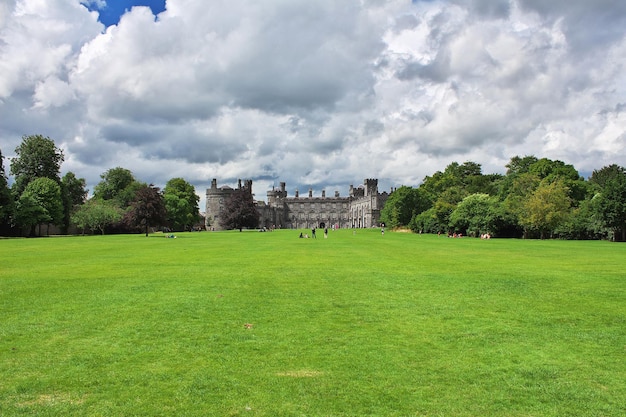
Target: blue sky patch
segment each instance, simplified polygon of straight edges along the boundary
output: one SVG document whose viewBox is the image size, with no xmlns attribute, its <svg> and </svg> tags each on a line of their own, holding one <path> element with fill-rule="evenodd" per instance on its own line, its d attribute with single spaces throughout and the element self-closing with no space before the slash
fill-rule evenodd
<svg viewBox="0 0 626 417">
<path fill-rule="evenodd" d="M 125 12 L 130 10 L 134 6 L 149 6 L 155 16 L 159 13 L 165 10 L 165 0 L 112 0 L 106 1 L 106 6 L 99 6 L 100 1 L 84 1 L 83 4 L 91 11 L 97 11 L 99 14 L 99 21 L 107 27 L 118 23 L 121 17 Z"/>
</svg>

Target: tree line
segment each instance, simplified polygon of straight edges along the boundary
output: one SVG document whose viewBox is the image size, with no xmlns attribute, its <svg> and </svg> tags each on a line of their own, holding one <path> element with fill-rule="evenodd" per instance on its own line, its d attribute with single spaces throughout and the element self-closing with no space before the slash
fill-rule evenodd
<svg viewBox="0 0 626 417">
<path fill-rule="evenodd" d="M 487 235 L 505 237 L 582 239 L 606 239 L 626 241 L 626 168 L 614 164 L 595 170 L 588 179 L 584 179 L 573 166 L 560 161 L 532 156 L 514 156 L 506 166 L 506 174 L 483 174 L 481 165 L 474 162 L 452 163 L 443 170 L 426 177 L 418 188 L 404 186 L 397 189 L 390 195 L 381 213 L 381 222 L 392 228 L 408 228 L 419 233 L 431 233 L 462 234 L 472 236 Z"/>
<path fill-rule="evenodd" d="M 163 190 L 136 179 L 130 170 L 119 167 L 110 169 L 101 175 L 101 181 L 95 186 L 92 197 L 88 198 L 85 179 L 76 177 L 71 171 L 61 177 L 60 170 L 65 158 L 62 150 L 57 147 L 52 139 L 39 135 L 23 136 L 21 144 L 15 149 L 16 157 L 10 160 L 10 173 L 14 179 L 10 187 L 4 166 L 4 158 L 0 149 L 0 235 L 27 236 L 47 234 L 50 224 L 59 227 L 62 233 L 68 233 L 72 224 L 82 232 L 102 233 L 106 231 L 122 233 L 137 232 L 148 233 L 151 226 L 163 226 L 175 231 L 189 230 L 202 221 L 198 208 L 199 199 L 193 186 L 182 178 L 170 179 Z"/>
<path fill-rule="evenodd" d="M 419 233 L 456 233 L 471 236 L 487 235 L 502 237 L 626 240 L 626 168 L 613 164 L 594 171 L 588 179 L 583 178 L 574 167 L 561 161 L 531 156 L 514 156 L 506 166 L 506 174 L 483 174 L 481 165 L 475 162 L 451 163 L 445 169 L 425 177 L 420 187 L 401 186 L 391 194 L 381 212 L 381 222 L 391 228 L 408 228 Z M 70 172 L 61 177 L 60 169 L 65 157 L 52 139 L 37 134 L 23 137 L 10 162 L 11 186 L 5 173 L 4 158 L 0 149 L 0 235 L 45 235 L 50 225 L 58 226 L 66 234 L 72 224 L 83 233 L 112 233 L 147 232 L 151 226 L 163 226 L 174 231 L 189 230 L 202 222 L 198 207 L 199 199 L 192 185 L 182 178 L 170 179 L 163 190 L 136 179 L 130 170 L 118 167 L 105 171 L 89 199 L 85 180 Z M 223 228 L 238 229 L 255 226 L 259 217 L 251 194 L 242 191 L 233 195 L 226 203 L 228 215 L 221 219 Z"/>
</svg>

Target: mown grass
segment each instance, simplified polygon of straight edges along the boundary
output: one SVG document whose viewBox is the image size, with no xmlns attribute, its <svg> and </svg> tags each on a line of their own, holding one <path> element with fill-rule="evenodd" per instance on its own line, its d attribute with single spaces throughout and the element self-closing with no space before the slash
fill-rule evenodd
<svg viewBox="0 0 626 417">
<path fill-rule="evenodd" d="M 186 233 L 169 240 L 160 236 L 106 236 L 0 240 L 0 416 L 442 416 L 626 416 L 626 245 L 598 242 L 453 239 L 369 230 L 329 232 L 329 239 L 298 239 L 296 231 Z"/>
</svg>

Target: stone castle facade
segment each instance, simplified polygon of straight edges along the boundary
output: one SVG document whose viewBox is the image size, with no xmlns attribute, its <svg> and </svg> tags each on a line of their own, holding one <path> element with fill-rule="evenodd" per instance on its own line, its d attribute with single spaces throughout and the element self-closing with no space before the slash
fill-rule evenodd
<svg viewBox="0 0 626 417">
<path fill-rule="evenodd" d="M 267 203 L 258 200 L 256 204 L 260 215 L 260 227 L 297 229 L 302 228 L 366 228 L 379 226 L 380 213 L 391 192 L 378 192 L 378 179 L 365 179 L 363 185 L 356 187 L 350 186 L 349 196 L 341 197 L 336 190 L 333 196 L 327 197 L 324 190 L 320 196 L 314 196 L 311 188 L 306 196 L 300 196 L 297 189 L 293 197 L 288 196 L 285 182 L 280 182 L 280 189 L 273 189 L 267 192 Z M 220 223 L 220 216 L 224 209 L 224 202 L 236 190 L 228 186 L 218 188 L 216 179 L 212 179 L 211 188 L 206 190 L 206 230 L 222 230 Z M 243 183 L 239 179 L 238 188 L 252 194 L 252 180 L 247 180 Z"/>
</svg>

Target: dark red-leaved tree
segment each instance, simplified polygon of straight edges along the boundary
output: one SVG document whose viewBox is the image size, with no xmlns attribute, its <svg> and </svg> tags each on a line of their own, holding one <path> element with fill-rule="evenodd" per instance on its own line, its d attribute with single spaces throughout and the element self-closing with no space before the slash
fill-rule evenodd
<svg viewBox="0 0 626 417">
<path fill-rule="evenodd" d="M 232 195 L 224 201 L 224 210 L 220 220 L 221 226 L 225 229 L 239 229 L 241 232 L 244 227 L 249 228 L 257 228 L 260 216 L 254 201 L 253 196 L 248 189 L 242 188 L 234 191 Z"/>
<path fill-rule="evenodd" d="M 157 226 L 163 224 L 166 218 L 166 211 L 163 196 L 159 188 L 151 185 L 143 185 L 136 191 L 135 198 L 130 207 L 125 217 L 126 221 L 130 226 L 137 227 L 145 231 L 146 236 L 148 236 L 149 230 L 149 226 Z"/>
</svg>

